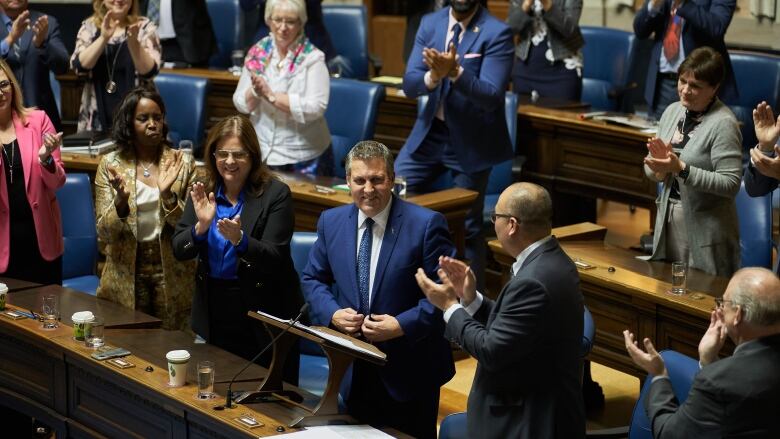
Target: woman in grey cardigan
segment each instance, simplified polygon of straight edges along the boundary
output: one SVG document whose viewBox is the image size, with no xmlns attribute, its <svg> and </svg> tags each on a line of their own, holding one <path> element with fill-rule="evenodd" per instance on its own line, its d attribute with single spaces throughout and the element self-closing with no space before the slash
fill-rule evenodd
<svg viewBox="0 0 780 439">
<path fill-rule="evenodd" d="M 677 86 L 680 100 L 667 108 L 661 118 L 657 137 L 648 141 L 649 154 L 644 160 L 646 174 L 653 180 L 663 181 L 663 190 L 657 199 L 658 211 L 654 232 L 652 260 L 686 261 L 690 266 L 712 274 L 729 277 L 740 267 L 740 250 L 735 198 L 740 187 L 741 173 L 741 136 L 735 116 L 717 97 L 718 88 L 724 77 L 724 66 L 722 56 L 708 46 L 693 50 L 680 66 Z"/>
<path fill-rule="evenodd" d="M 541 96 L 578 101 L 581 95 L 583 58 L 581 50 L 584 42 L 579 26 L 579 21 L 582 9 L 583 0 L 512 0 L 507 21 L 520 41 L 516 48 L 516 57 L 513 72 L 513 89 L 516 93 L 527 94 L 535 91 Z"/>
</svg>

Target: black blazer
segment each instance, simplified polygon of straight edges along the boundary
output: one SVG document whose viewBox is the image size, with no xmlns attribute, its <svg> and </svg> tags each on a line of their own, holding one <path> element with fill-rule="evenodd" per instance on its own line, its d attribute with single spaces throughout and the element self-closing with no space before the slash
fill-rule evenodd
<svg viewBox="0 0 780 439">
<path fill-rule="evenodd" d="M 780 438 L 780 421 L 777 416 L 780 403 L 780 375 L 777 368 L 780 363 L 780 333 L 740 345 L 731 357 L 721 359 L 702 368 L 696 376 L 685 403 L 678 405 L 670 380 L 660 379 L 652 383 L 644 404 L 652 424 L 653 438 L 694 438 L 698 439 L 717 438 Z"/>
<path fill-rule="evenodd" d="M 210 57 L 217 49 L 217 45 L 205 0 L 172 0 L 172 12 L 174 28 L 177 41 L 187 62 L 194 65 L 207 63 Z M 139 9 L 143 15 L 147 14 L 148 0 L 139 0 Z M 162 58 L 165 59 L 165 53 Z"/>
<path fill-rule="evenodd" d="M 299 280 L 290 256 L 290 242 L 293 231 L 294 217 L 291 193 L 288 186 L 276 179 L 272 179 L 258 198 L 247 195 L 241 215 L 242 229 L 248 238 L 248 249 L 239 259 L 238 276 L 247 310 L 225 310 L 209 309 L 208 288 L 209 263 L 207 241 L 199 244 L 192 239 L 192 228 L 197 222 L 191 198 L 187 202 L 182 216 L 173 237 L 173 251 L 176 258 L 182 260 L 198 258 L 196 286 L 192 307 L 192 330 L 209 340 L 209 315 L 218 312 L 227 312 L 243 314 L 250 310 L 260 310 L 282 318 L 294 318 L 303 303 L 299 285 Z"/>
<path fill-rule="evenodd" d="M 582 438 L 585 434 L 585 418 L 581 387 L 582 368 L 581 345 L 583 330 L 583 298 L 579 286 L 579 276 L 575 266 L 553 237 L 531 252 L 516 275 L 506 284 L 495 302 L 487 298 L 472 318 L 464 309 L 459 309 L 449 318 L 444 335 L 457 343 L 479 361 L 468 401 L 467 420 L 468 437 L 492 438 L 559 439 Z"/>
<path fill-rule="evenodd" d="M 5 60 L 9 64 L 23 91 L 24 105 L 29 107 L 34 106 L 42 110 L 48 115 L 58 132 L 62 129 L 60 116 L 50 83 L 49 72 L 53 72 L 57 75 L 67 73 L 69 66 L 69 55 L 61 38 L 58 20 L 49 14 L 48 19 L 48 34 L 42 46 L 38 49 L 32 42 L 32 32 L 25 32 L 17 42 L 19 48 L 18 52 L 10 48 Z M 30 22 L 32 23 L 45 14 L 30 9 Z M 0 39 L 4 39 L 9 35 L 5 25 L 0 25 Z"/>
</svg>

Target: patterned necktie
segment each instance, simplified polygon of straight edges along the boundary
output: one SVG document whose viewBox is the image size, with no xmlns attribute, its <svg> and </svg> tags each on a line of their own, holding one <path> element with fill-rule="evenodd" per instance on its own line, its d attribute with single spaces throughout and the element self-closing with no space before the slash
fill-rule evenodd
<svg viewBox="0 0 780 439">
<path fill-rule="evenodd" d="M 462 29 L 460 23 L 455 23 L 451 29 L 453 33 L 450 43 L 454 44 L 456 53 L 460 42 L 460 37 Z M 448 46 L 445 50 L 449 50 Z"/>
<path fill-rule="evenodd" d="M 160 0 L 149 0 L 147 8 L 147 18 L 156 24 L 159 24 L 160 8 Z"/>
<path fill-rule="evenodd" d="M 366 227 L 361 239 L 359 247 L 357 272 L 358 276 L 358 287 L 360 295 L 360 308 L 359 312 L 365 316 L 369 314 L 370 305 L 369 296 L 370 268 L 372 242 L 373 238 L 372 227 L 375 221 L 371 218 L 366 218 L 365 223 Z"/>
<path fill-rule="evenodd" d="M 676 15 L 676 8 L 674 8 L 671 13 L 663 41 L 663 52 L 666 59 L 671 63 L 675 61 L 678 58 L 680 49 L 680 36 L 683 23 L 683 19 Z"/>
</svg>

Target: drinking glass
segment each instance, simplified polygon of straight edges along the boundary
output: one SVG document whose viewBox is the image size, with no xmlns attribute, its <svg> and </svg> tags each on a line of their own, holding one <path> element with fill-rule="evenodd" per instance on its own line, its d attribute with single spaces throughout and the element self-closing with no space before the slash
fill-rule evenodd
<svg viewBox="0 0 780 439">
<path fill-rule="evenodd" d="M 685 294 L 686 290 L 687 264 L 681 261 L 677 261 L 672 263 L 672 288 L 671 290 L 672 294 L 679 295 Z"/>
<path fill-rule="evenodd" d="M 197 373 L 198 393 L 197 395 L 198 399 L 206 399 L 213 398 L 214 396 L 213 390 L 215 375 L 214 363 L 211 361 L 199 361 L 197 365 Z"/>
<path fill-rule="evenodd" d="M 243 50 L 233 50 L 231 53 L 231 58 L 232 66 L 228 70 L 235 76 L 240 76 L 242 69 L 244 61 L 244 57 L 245 55 Z"/>
<path fill-rule="evenodd" d="M 397 196 L 402 199 L 406 199 L 407 195 L 407 182 L 405 177 L 401 176 L 396 176 L 394 180 L 394 191 Z"/>
<path fill-rule="evenodd" d="M 105 344 L 104 333 L 104 321 L 102 317 L 96 316 L 92 322 L 86 323 L 85 330 L 85 344 L 87 347 L 96 348 L 103 346 Z"/>
<path fill-rule="evenodd" d="M 58 327 L 59 313 L 59 308 L 58 297 L 55 295 L 46 295 L 42 297 L 41 308 L 42 327 L 45 329 L 53 329 Z"/>
</svg>

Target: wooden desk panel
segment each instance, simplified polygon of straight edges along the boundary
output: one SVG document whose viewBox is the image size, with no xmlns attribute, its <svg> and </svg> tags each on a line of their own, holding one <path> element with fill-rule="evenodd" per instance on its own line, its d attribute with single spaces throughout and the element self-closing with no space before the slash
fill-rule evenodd
<svg viewBox="0 0 780 439">
<path fill-rule="evenodd" d="M 604 365 L 643 378 L 647 374 L 633 363 L 626 352 L 622 333 L 623 329 L 630 329 L 640 340 L 647 336 L 653 341 L 657 349 L 672 349 L 698 359 L 698 342 L 709 325 L 710 313 L 715 307 L 714 298 L 722 296 L 729 279 L 709 275 L 695 270 L 689 270 L 688 279 L 689 293 L 681 296 L 670 295 L 671 264 L 646 261 L 635 259 L 639 253 L 607 245 L 601 241 L 573 242 L 561 241 L 562 247 L 572 259 L 581 259 L 597 268 L 579 271 L 582 292 L 587 306 L 593 316 L 596 328 L 596 339 L 589 359 Z M 497 241 L 490 241 L 490 247 L 497 261 L 503 265 L 505 273 L 513 261 Z M 731 353 L 735 346 L 728 340 L 723 353 Z M 611 273 L 608 267 L 615 267 Z"/>
</svg>

